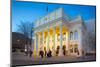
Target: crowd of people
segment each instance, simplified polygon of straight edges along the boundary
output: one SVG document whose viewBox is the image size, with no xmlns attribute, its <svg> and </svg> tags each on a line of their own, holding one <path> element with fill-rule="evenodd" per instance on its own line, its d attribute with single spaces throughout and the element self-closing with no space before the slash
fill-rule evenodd
<svg viewBox="0 0 100 67">
<path fill-rule="evenodd" d="M 52 51 L 49 49 L 47 52 L 46 47 L 44 47 L 44 50 L 40 50 L 39 53 L 39 55 L 42 59 L 43 57 L 47 58 L 52 57 Z M 30 50 L 29 51 L 25 51 L 25 55 L 29 55 L 29 57 L 32 57 L 33 52 Z M 60 50 L 60 46 L 57 46 L 57 48 L 55 52 L 55 55 L 58 56 Z M 66 47 L 64 45 L 62 49 L 63 51 L 63 55 L 66 55 L 66 49 L 65 51 Z"/>
<path fill-rule="evenodd" d="M 43 57 L 47 58 L 52 57 L 52 51 L 49 49 L 47 52 L 46 47 L 44 47 L 44 50 L 40 50 L 39 53 L 39 55 L 42 59 Z M 67 55 L 66 47 L 65 44 L 62 48 L 62 53 L 64 56 Z M 33 52 L 31 51 L 33 50 L 28 50 L 30 51 L 25 51 L 25 55 L 29 55 L 29 57 L 32 57 Z M 55 56 L 58 56 L 60 50 L 60 46 L 57 46 L 57 48 L 55 52 Z M 78 55 L 79 55 L 79 51 L 77 50 Z"/>
<path fill-rule="evenodd" d="M 49 49 L 48 53 L 45 49 L 44 51 L 40 50 L 39 52 L 39 56 L 41 56 L 41 58 L 45 57 L 50 58 L 48 57 L 52 57 L 52 51 Z"/>
<path fill-rule="evenodd" d="M 52 57 L 52 51 L 50 49 L 47 51 L 46 52 L 46 47 L 44 47 L 44 51 L 42 50 L 39 51 L 39 56 L 41 56 L 41 58 L 45 57 L 50 58 L 48 57 Z M 60 50 L 60 46 L 57 46 L 57 48 L 55 52 L 55 55 L 58 56 Z M 63 46 L 62 51 L 63 49 L 63 54 L 65 57 L 66 53 L 66 46 Z"/>
</svg>

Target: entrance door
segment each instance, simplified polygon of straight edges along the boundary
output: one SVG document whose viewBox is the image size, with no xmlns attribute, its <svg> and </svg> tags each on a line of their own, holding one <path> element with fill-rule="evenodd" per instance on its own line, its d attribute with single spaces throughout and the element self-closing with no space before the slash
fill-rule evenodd
<svg viewBox="0 0 100 67">
<path fill-rule="evenodd" d="M 70 54 L 75 55 L 79 55 L 78 46 L 78 44 L 73 44 L 72 46 L 72 44 L 68 47 L 70 48 L 69 51 L 70 49 Z"/>
<path fill-rule="evenodd" d="M 78 44 L 74 44 L 74 48 L 73 46 L 74 50 L 74 53 L 77 55 L 79 55 L 78 46 Z"/>
<path fill-rule="evenodd" d="M 73 52 L 73 45 L 71 43 L 69 47 L 70 54 L 74 53 Z"/>
</svg>

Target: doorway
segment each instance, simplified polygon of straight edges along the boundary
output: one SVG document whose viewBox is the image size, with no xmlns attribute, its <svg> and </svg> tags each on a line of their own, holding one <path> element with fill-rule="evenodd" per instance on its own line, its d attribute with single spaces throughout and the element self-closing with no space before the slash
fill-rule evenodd
<svg viewBox="0 0 100 67">
<path fill-rule="evenodd" d="M 78 46 L 78 44 L 70 44 L 69 49 L 70 54 L 73 55 L 79 55 Z"/>
</svg>

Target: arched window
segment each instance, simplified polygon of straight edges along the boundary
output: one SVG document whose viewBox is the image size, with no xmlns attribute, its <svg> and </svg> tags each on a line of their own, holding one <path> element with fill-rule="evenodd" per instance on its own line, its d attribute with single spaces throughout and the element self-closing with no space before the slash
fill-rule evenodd
<svg viewBox="0 0 100 67">
<path fill-rule="evenodd" d="M 70 32 L 70 40 L 74 39 L 73 38 L 73 32 Z"/>
<path fill-rule="evenodd" d="M 78 32 L 76 30 L 74 33 L 74 39 L 77 40 L 78 38 Z"/>
<path fill-rule="evenodd" d="M 66 33 L 63 33 L 63 41 L 66 41 Z"/>
</svg>

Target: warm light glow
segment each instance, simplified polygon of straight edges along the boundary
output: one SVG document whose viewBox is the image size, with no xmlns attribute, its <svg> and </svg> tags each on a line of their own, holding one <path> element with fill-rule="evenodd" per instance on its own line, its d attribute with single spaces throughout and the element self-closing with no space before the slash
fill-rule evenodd
<svg viewBox="0 0 100 67">
<path fill-rule="evenodd" d="M 55 51 L 53 49 L 55 49 L 56 50 L 57 49 L 57 46 L 61 46 L 60 44 L 60 27 L 58 25 L 57 28 L 55 29 L 55 34 L 54 34 L 54 29 L 52 28 L 49 29 L 49 30 L 44 31 L 44 37 L 42 37 L 43 35 L 42 34 L 38 34 L 38 38 L 39 40 L 38 40 L 38 51 L 43 50 L 44 51 L 44 47 L 46 47 L 47 52 L 50 49 L 51 51 Z M 67 28 L 64 27 L 62 27 L 62 47 L 64 45 L 66 46 L 66 50 L 68 50 L 68 31 Z M 54 35 L 55 35 L 55 46 L 54 46 L 54 40 L 53 39 L 54 39 Z M 42 40 L 43 42 L 40 41 L 41 37 L 43 40 Z M 43 43 L 45 39 L 45 43 Z M 59 38 L 59 40 L 57 38 Z M 59 36 L 58 36 L 59 33 Z M 43 33 L 43 31 L 42 32 Z M 43 38 L 44 38 L 44 39 Z M 48 39 L 49 38 L 49 39 Z M 63 39 L 64 38 L 64 39 Z M 43 44 L 42 43 L 43 43 Z M 54 47 L 55 47 L 55 48 Z"/>
<path fill-rule="evenodd" d="M 21 40 L 16 40 L 19 42 Z"/>
</svg>

